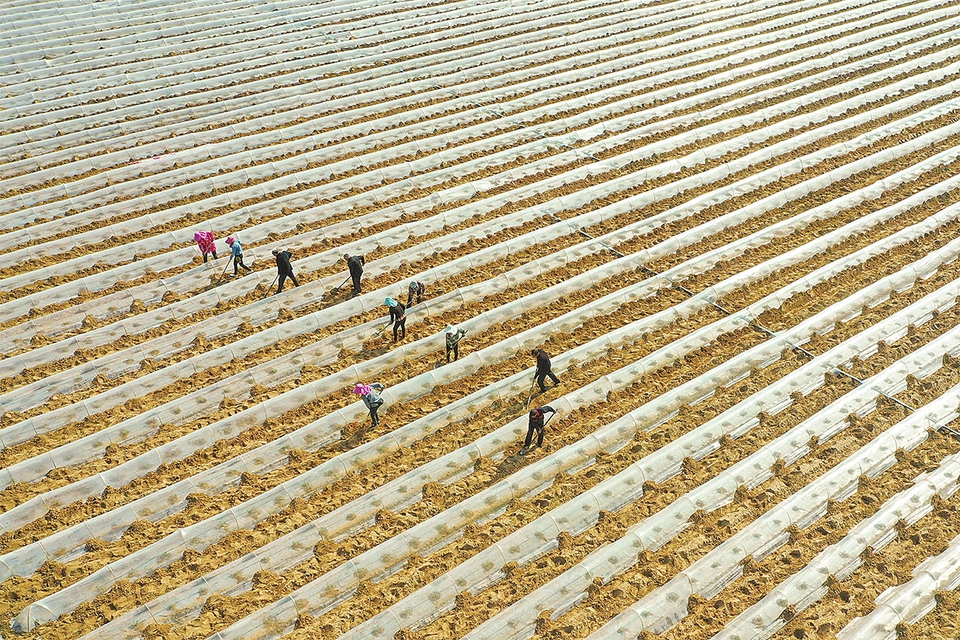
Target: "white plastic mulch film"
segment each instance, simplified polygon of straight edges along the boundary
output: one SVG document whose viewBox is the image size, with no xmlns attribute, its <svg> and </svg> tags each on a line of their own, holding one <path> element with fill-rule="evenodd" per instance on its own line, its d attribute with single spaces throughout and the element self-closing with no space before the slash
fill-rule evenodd
<svg viewBox="0 0 960 640">
<path fill-rule="evenodd" d="M 307 633 L 373 639 L 426 628 L 503 581 L 514 595 L 485 618 L 457 623 L 459 636 L 520 639 L 583 607 L 588 593 L 697 527 L 698 518 L 809 458 L 811 444 L 848 436 L 851 415 L 870 416 L 886 397 L 924 397 L 906 418 L 855 446 L 841 461 L 762 512 L 617 615 L 608 615 L 595 637 L 665 632 L 687 618 L 689 598 L 715 598 L 740 577 L 746 560 L 761 561 L 876 477 L 922 446 L 934 470 L 916 477 L 738 616 L 718 621 L 718 638 L 768 638 L 860 568 L 865 549 L 880 553 L 904 528 L 922 530 L 934 503 L 954 501 L 960 461 L 935 439 L 957 418 L 957 273 L 960 8 L 933 0 L 666 1 L 390 2 L 131 1 L 120 4 L 17 0 L 6 8 L 0 80 L 0 584 L 32 586 L 0 607 L 14 629 L 51 637 L 134 638 L 202 623 L 211 638 L 276 638 L 299 626 Z M 891 637 L 933 610 L 936 593 L 960 582 L 956 543 L 915 563 L 912 582 L 882 592 L 872 613 L 844 622 L 840 637 Z M 745 450 L 740 462 L 720 467 L 531 589 L 515 580 L 512 567 L 529 567 L 602 522 L 604 513 L 628 512 L 696 461 L 706 465 L 735 438 Z M 784 432 L 747 446 L 767 419 L 836 384 L 837 369 L 870 365 L 860 385 L 807 411 Z M 406 339 L 392 343 L 384 298 L 405 299 L 411 280 L 426 284 L 426 300 L 409 306 Z M 518 457 L 530 405 L 558 409 L 544 448 Z M 547 348 L 564 383 L 543 397 L 530 395 L 534 347 Z M 387 382 L 379 429 L 351 389 L 375 381 Z M 300 285 L 277 295 L 273 250 L 291 250 Z M 363 293 L 351 297 L 343 254 L 366 254 Z M 446 324 L 467 330 L 458 361 L 444 362 Z M 367 586 L 394 576 L 411 584 L 372 604 Z M 590 478 L 589 487 L 560 499 L 547 490 L 563 477 Z M 203 263 L 193 233 L 213 229 L 219 257 Z M 440 551 L 445 568 L 425 584 L 408 575 Z M 250 272 L 233 273 L 225 238 L 240 238 Z M 655 443 L 613 472 L 606 463 L 638 442 Z M 234 598 L 240 615 L 214 622 L 219 596 Z M 690 429 L 666 440 L 659 429 L 682 418 Z M 337 606 L 364 613 L 340 628 Z M 115 603 L 108 615 L 91 613 L 106 597 Z M 469 555 L 450 544 L 471 535 Z M 259 542 L 231 550 L 251 530 Z M 337 548 L 318 573 L 311 564 Z M 258 587 L 277 576 L 276 593 Z"/>
</svg>

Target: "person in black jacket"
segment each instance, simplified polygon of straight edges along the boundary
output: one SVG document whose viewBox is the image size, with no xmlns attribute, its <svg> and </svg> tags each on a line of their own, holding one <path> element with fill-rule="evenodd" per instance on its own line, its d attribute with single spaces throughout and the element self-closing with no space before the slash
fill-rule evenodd
<svg viewBox="0 0 960 640">
<path fill-rule="evenodd" d="M 456 328 L 448 324 L 445 330 L 446 362 L 449 363 L 451 353 L 454 353 L 454 361 L 458 360 L 459 356 L 459 342 L 462 337 L 466 335 L 466 330 L 461 328 Z"/>
<path fill-rule="evenodd" d="M 545 383 L 545 378 L 549 376 L 555 387 L 561 381 L 553 374 L 549 355 L 543 349 L 535 349 L 530 352 L 537 359 L 537 366 L 535 376 L 535 380 L 539 386 L 541 394 L 546 391 Z"/>
<path fill-rule="evenodd" d="M 292 254 L 288 250 L 280 251 L 273 249 L 272 254 L 276 257 L 276 261 L 278 272 L 278 286 L 277 295 L 282 291 L 286 278 L 290 278 L 295 286 L 299 286 L 298 282 L 294 274 L 291 262 Z"/>
<path fill-rule="evenodd" d="M 353 285 L 353 294 L 356 295 L 361 292 L 361 284 L 360 280 L 363 272 L 363 267 L 365 264 L 365 258 L 361 255 L 350 256 L 349 254 L 344 254 L 343 258 L 347 261 L 349 272 Z"/>
<path fill-rule="evenodd" d="M 520 455 L 524 455 L 532 449 L 531 445 L 534 432 L 537 432 L 537 441 L 535 447 L 542 447 L 545 431 L 544 427 L 545 425 L 544 418 L 545 414 L 554 414 L 557 412 L 551 407 L 546 405 L 530 410 L 528 416 L 528 429 L 524 445 L 520 451 Z"/>
<path fill-rule="evenodd" d="M 394 323 L 393 330 L 393 341 L 395 344 L 398 340 L 398 330 L 402 334 L 399 339 L 405 339 L 405 322 L 406 318 L 404 305 L 398 301 L 388 297 L 385 299 L 385 303 L 389 308 L 390 320 Z"/>
</svg>

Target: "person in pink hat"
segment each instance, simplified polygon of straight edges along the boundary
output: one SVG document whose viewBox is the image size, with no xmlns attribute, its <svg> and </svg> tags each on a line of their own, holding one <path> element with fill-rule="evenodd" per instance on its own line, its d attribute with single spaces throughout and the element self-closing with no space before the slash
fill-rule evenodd
<svg viewBox="0 0 960 640">
<path fill-rule="evenodd" d="M 373 428 L 378 426 L 380 422 L 377 413 L 384 401 L 380 395 L 385 389 L 384 385 L 377 383 L 370 384 L 372 385 L 357 384 L 352 393 L 360 395 L 363 402 L 370 414 Z"/>
<path fill-rule="evenodd" d="M 203 257 L 204 264 L 208 261 L 208 255 L 212 254 L 215 260 L 218 258 L 215 243 L 215 237 L 213 231 L 199 231 L 194 234 L 194 239 Z"/>
<path fill-rule="evenodd" d="M 231 236 L 226 239 L 226 243 L 231 249 L 231 256 L 234 261 L 234 275 L 237 276 L 239 272 L 239 267 L 243 267 L 248 272 L 252 272 L 251 268 L 243 263 L 243 259 L 242 246 L 240 242 L 232 236 Z"/>
</svg>

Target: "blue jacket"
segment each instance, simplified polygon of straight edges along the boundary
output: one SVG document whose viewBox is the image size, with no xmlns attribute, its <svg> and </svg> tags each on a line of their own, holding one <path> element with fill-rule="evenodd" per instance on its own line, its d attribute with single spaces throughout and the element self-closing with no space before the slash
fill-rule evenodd
<svg viewBox="0 0 960 640">
<path fill-rule="evenodd" d="M 233 244 L 231 246 L 232 255 L 237 256 L 242 255 L 242 247 L 239 241 L 235 239 Z"/>
<path fill-rule="evenodd" d="M 379 383 L 374 383 L 370 385 L 373 389 L 371 393 L 362 397 L 362 400 L 368 410 L 383 405 L 383 400 L 379 394 L 382 393 L 385 387 Z"/>
</svg>

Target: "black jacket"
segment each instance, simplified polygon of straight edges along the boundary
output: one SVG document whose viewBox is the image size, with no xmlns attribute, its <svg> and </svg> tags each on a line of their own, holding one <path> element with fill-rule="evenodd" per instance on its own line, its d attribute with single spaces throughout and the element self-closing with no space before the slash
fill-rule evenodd
<svg viewBox="0 0 960 640">
<path fill-rule="evenodd" d="M 361 255 L 354 255 L 348 259 L 348 268 L 351 275 L 355 275 L 359 276 L 363 271 L 363 266 L 365 263 L 365 258 Z"/>
<path fill-rule="evenodd" d="M 396 323 L 399 322 L 405 318 L 405 307 L 402 303 L 398 302 L 396 306 L 389 308 L 389 313 L 390 319 Z"/>
<path fill-rule="evenodd" d="M 291 252 L 287 251 L 280 251 L 276 257 L 276 262 L 279 274 L 293 275 L 293 271 L 291 262 L 292 256 Z"/>
<path fill-rule="evenodd" d="M 544 419 L 546 414 L 551 414 L 556 413 L 555 409 L 547 405 L 544 406 L 538 407 L 531 411 L 528 420 L 528 426 L 532 428 L 542 428 L 545 424 Z"/>
<path fill-rule="evenodd" d="M 537 362 L 536 375 L 538 376 L 547 374 L 551 369 L 551 363 L 549 355 L 543 350 L 539 349 L 537 353 Z"/>
</svg>

